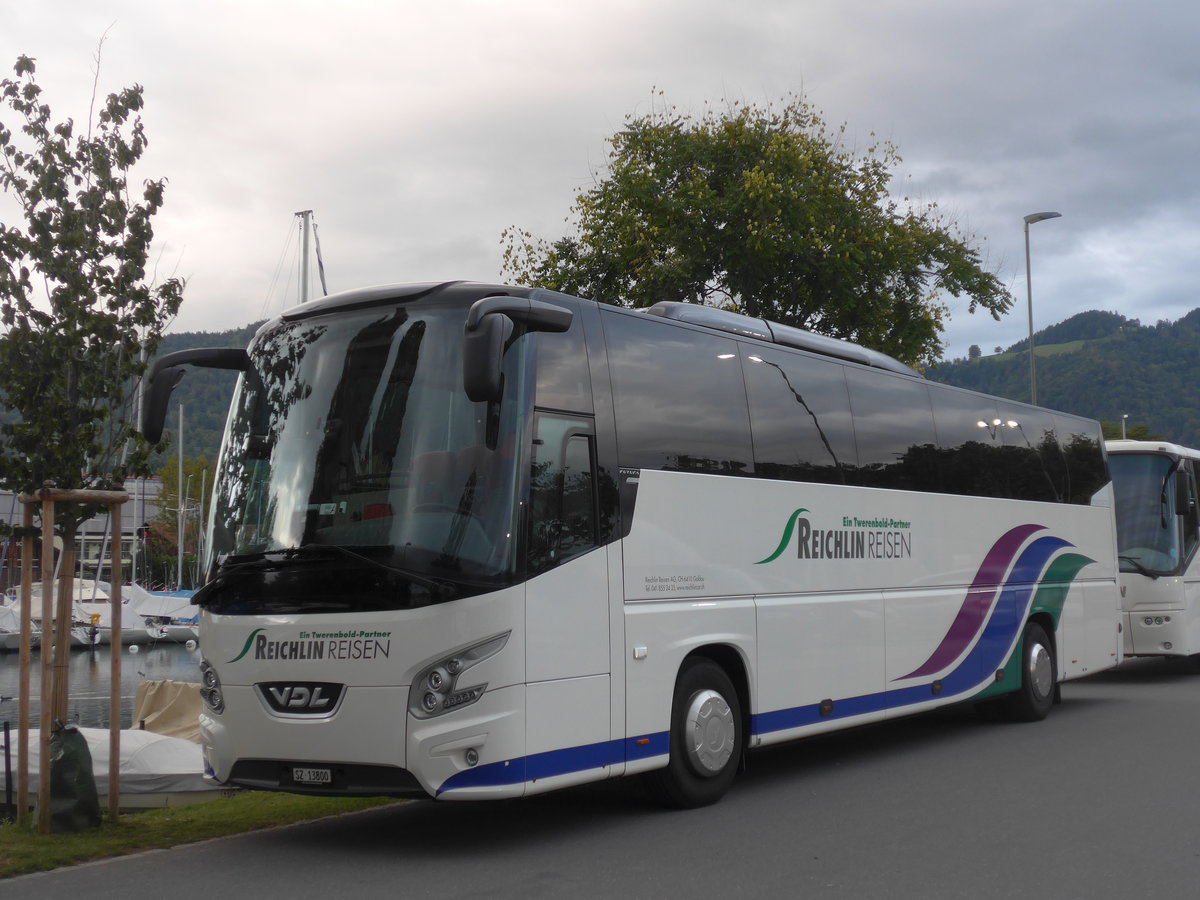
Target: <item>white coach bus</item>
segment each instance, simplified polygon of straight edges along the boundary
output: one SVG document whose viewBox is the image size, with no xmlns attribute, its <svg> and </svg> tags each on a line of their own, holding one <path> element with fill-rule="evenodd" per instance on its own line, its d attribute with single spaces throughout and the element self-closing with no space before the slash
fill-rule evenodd
<svg viewBox="0 0 1200 900">
<path fill-rule="evenodd" d="M 681 807 L 712 803 L 728 789 L 746 749 L 966 701 L 995 702 L 1017 719 L 1040 719 L 1057 697 L 1058 682 L 1113 666 L 1121 653 L 1111 488 L 1100 430 L 1094 422 L 932 383 L 881 353 L 757 319 L 673 301 L 635 312 L 546 291 L 457 282 L 379 287 L 342 293 L 294 308 L 261 328 L 247 350 L 193 350 L 162 357 L 151 372 L 144 431 L 157 441 L 170 390 L 187 364 L 240 370 L 214 489 L 200 606 L 204 709 L 200 729 L 209 776 L 221 783 L 304 793 L 485 798 L 511 797 L 641 772 L 659 798 Z"/>
<path fill-rule="evenodd" d="M 1200 451 L 1166 442 L 1123 440 L 1107 442 L 1115 500 L 1125 654 L 1133 656 L 1195 656 L 1200 653 L 1200 563 L 1196 552 L 1200 537 L 1200 509 L 1197 502 L 1197 469 L 1200 465 Z"/>
</svg>

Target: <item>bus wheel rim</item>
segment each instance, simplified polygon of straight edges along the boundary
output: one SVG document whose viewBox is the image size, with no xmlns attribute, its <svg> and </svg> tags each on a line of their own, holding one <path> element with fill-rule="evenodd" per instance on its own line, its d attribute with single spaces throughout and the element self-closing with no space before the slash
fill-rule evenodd
<svg viewBox="0 0 1200 900">
<path fill-rule="evenodd" d="M 714 690 L 706 689 L 693 694 L 686 715 L 687 755 L 689 763 L 698 774 L 706 776 L 715 776 L 725 768 L 734 751 L 736 736 L 736 727 L 732 710 L 721 694 Z"/>
<path fill-rule="evenodd" d="M 1050 695 L 1053 683 L 1053 668 L 1051 655 L 1044 645 L 1037 643 L 1031 649 L 1028 662 L 1028 673 L 1030 685 L 1037 696 L 1042 699 Z"/>
</svg>

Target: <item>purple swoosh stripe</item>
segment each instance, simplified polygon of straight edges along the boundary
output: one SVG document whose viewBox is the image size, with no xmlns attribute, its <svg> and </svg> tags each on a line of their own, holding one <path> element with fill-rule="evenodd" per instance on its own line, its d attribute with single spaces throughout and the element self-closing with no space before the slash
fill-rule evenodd
<svg viewBox="0 0 1200 900">
<path fill-rule="evenodd" d="M 998 539 L 985 557 L 949 630 L 933 654 L 916 670 L 895 680 L 924 676 L 942 669 L 957 657 L 982 628 L 996 596 L 1001 578 L 1011 563 L 1018 549 L 1028 536 L 1046 527 L 1034 524 L 1027 524 L 1014 528 Z"/>
</svg>

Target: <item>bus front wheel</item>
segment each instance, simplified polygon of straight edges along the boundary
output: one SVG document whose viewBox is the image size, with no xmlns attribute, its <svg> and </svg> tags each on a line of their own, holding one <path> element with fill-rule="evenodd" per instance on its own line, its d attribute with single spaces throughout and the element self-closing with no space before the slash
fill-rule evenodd
<svg viewBox="0 0 1200 900">
<path fill-rule="evenodd" d="M 731 681 L 723 669 L 709 659 L 695 659 L 685 665 L 678 678 L 673 698 L 669 746 L 669 763 L 665 768 L 648 773 L 646 779 L 652 795 L 661 802 L 678 808 L 692 808 L 712 804 L 721 798 L 733 781 L 740 761 L 744 743 L 743 726 L 739 699 Z"/>
<path fill-rule="evenodd" d="M 1029 722 L 1042 720 L 1046 717 L 1054 701 L 1056 690 L 1056 668 L 1052 646 L 1043 627 L 1036 622 L 1030 622 L 1025 625 L 1022 641 L 1020 673 L 1021 681 L 1019 688 L 1004 697 L 1005 710 L 1010 720 Z"/>
</svg>

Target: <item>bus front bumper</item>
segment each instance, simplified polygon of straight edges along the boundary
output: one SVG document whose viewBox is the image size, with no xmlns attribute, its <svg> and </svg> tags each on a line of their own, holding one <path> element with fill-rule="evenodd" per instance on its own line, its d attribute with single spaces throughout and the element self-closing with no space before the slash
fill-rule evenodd
<svg viewBox="0 0 1200 900">
<path fill-rule="evenodd" d="M 223 690 L 225 708 L 219 715 L 205 708 L 199 721 L 206 779 L 219 784 L 306 794 L 353 796 L 441 797 L 448 799 L 478 799 L 520 796 L 524 791 L 524 777 L 493 778 L 442 793 L 443 784 L 471 769 L 509 769 L 509 761 L 520 760 L 524 752 L 524 685 L 486 692 L 477 703 L 438 717 L 418 720 L 408 712 L 408 686 L 351 687 L 336 712 L 328 717 L 272 716 L 250 686 L 226 686 Z"/>
</svg>

